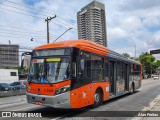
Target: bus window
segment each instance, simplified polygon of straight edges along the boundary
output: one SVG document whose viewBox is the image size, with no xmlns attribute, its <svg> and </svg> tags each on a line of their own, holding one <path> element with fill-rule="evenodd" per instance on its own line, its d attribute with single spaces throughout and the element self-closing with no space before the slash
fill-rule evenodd
<svg viewBox="0 0 160 120">
<path fill-rule="evenodd" d="M 86 77 L 90 78 L 91 76 L 91 67 L 90 54 L 86 52 L 81 52 L 79 64 L 79 73 L 78 73 L 80 78 L 81 76 L 82 78 Z"/>
<path fill-rule="evenodd" d="M 124 67 L 124 63 L 118 61 L 117 64 L 117 80 L 119 81 L 120 80 L 124 80 L 124 72 L 125 74 Z"/>
<path fill-rule="evenodd" d="M 73 62 L 72 65 L 72 76 L 75 77 L 76 77 L 76 71 L 77 67 L 76 66 L 76 62 Z"/>
<path fill-rule="evenodd" d="M 91 58 L 92 69 L 91 67 L 92 75 L 92 81 L 104 81 L 104 68 L 103 61 L 102 57 L 96 56 L 97 55 L 92 55 Z"/>
<path fill-rule="evenodd" d="M 72 66 L 71 64 L 72 68 L 72 77 L 75 78 L 77 77 L 77 57 L 79 53 L 79 49 L 75 48 L 73 49 L 72 58 Z"/>
<path fill-rule="evenodd" d="M 133 65 L 135 66 L 134 71 L 135 75 L 140 75 L 140 66 L 138 65 Z"/>
<path fill-rule="evenodd" d="M 107 59 L 105 59 L 104 68 L 105 66 L 105 80 L 108 81 L 109 79 L 109 63 Z"/>
</svg>

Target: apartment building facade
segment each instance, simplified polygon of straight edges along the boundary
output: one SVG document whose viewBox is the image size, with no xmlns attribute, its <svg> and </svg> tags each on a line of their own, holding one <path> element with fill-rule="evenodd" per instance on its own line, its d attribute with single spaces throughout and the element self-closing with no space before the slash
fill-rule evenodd
<svg viewBox="0 0 160 120">
<path fill-rule="evenodd" d="M 105 5 L 97 1 L 93 1 L 81 9 L 82 10 L 77 13 L 78 35 L 78 38 L 81 39 L 91 40 L 91 41 L 95 42 L 104 46 L 107 46 L 107 36 L 106 27 L 105 10 Z"/>
<path fill-rule="evenodd" d="M 13 68 L 19 66 L 19 46 L 17 45 L 12 45 L 0 44 L 0 68 Z"/>
</svg>

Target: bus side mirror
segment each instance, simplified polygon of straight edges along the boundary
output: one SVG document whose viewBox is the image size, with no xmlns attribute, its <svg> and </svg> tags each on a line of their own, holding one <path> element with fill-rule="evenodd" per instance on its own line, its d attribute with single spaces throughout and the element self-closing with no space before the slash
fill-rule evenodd
<svg viewBox="0 0 160 120">
<path fill-rule="evenodd" d="M 24 67 L 24 56 L 28 55 L 33 56 L 33 52 L 24 52 L 23 54 L 22 52 L 21 59 L 21 69 L 25 68 Z"/>
</svg>

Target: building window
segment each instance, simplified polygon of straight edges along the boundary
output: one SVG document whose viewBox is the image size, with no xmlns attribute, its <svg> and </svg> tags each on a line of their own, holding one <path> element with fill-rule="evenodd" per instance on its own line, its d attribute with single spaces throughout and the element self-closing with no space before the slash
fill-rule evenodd
<svg viewBox="0 0 160 120">
<path fill-rule="evenodd" d="M 17 73 L 15 72 L 10 72 L 10 76 L 17 76 Z"/>
</svg>

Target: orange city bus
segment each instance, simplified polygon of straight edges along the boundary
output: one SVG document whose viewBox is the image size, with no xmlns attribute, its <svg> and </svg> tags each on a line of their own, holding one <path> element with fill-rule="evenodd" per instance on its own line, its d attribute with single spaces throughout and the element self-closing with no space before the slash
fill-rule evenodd
<svg viewBox="0 0 160 120">
<path fill-rule="evenodd" d="M 140 88 L 141 84 L 141 64 L 138 62 L 125 57 L 115 52 L 111 51 L 107 48 L 103 46 L 87 40 L 71 40 L 67 41 L 52 43 L 40 46 L 35 48 L 32 53 L 31 61 L 28 75 L 26 88 L 27 102 L 34 104 L 47 106 L 51 106 L 55 108 L 80 108 L 91 105 L 94 107 L 101 105 L 105 101 L 115 97 L 123 95 L 127 93 L 132 93 L 136 90 Z"/>
</svg>

